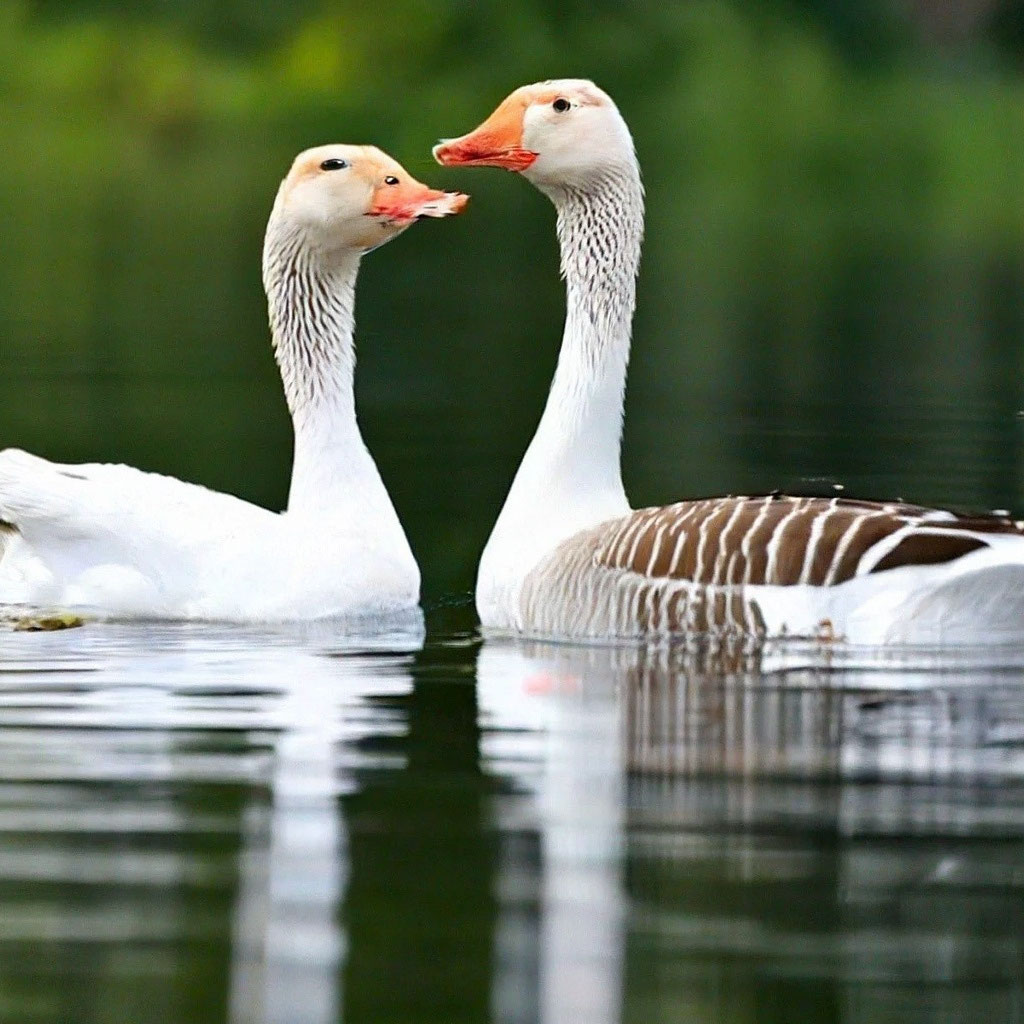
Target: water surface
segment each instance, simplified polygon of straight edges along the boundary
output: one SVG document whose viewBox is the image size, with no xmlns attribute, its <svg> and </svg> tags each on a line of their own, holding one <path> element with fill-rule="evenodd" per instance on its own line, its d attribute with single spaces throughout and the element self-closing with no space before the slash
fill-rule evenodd
<svg viewBox="0 0 1024 1024">
<path fill-rule="evenodd" d="M 436 612 L 425 644 L 417 633 L 340 638 L 328 628 L 260 631 L 219 627 L 94 624 L 53 634 L 0 634 L 0 1019 L 23 1022 L 588 1021 L 1012 1021 L 1024 1009 L 1024 719 L 1022 651 L 988 650 L 983 657 L 837 653 L 793 646 L 764 652 L 579 647 L 478 640 L 465 607 Z"/>
</svg>

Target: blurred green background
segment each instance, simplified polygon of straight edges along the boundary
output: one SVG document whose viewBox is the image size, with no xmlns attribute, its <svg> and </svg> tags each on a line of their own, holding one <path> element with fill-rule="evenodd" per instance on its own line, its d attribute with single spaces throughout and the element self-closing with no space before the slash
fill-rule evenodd
<svg viewBox="0 0 1024 1024">
<path fill-rule="evenodd" d="M 125 461 L 281 507 L 287 491 L 291 432 L 268 342 L 259 269 L 263 227 L 278 182 L 298 149 L 326 141 L 376 142 L 426 181 L 469 190 L 475 199 L 463 218 L 420 226 L 365 262 L 358 303 L 358 390 L 363 427 L 421 560 L 427 599 L 471 586 L 477 556 L 541 409 L 560 338 L 562 302 L 551 208 L 524 182 L 498 172 L 442 171 L 429 158 L 434 140 L 473 128 L 512 87 L 544 77 L 591 76 L 614 96 L 633 128 L 648 190 L 648 227 L 627 412 L 625 478 L 635 504 L 713 493 L 817 486 L 834 479 L 859 495 L 1020 509 L 1024 495 L 1024 79 L 1024 4 L 1002 0 L 705 0 L 688 3 L 393 0 L 385 5 L 339 0 L 0 0 L 0 445 L 14 444 L 58 460 Z"/>
</svg>

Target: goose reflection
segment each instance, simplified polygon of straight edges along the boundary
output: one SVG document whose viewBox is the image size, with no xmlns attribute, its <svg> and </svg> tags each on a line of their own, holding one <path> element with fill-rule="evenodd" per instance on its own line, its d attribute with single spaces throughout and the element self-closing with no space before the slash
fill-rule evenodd
<svg viewBox="0 0 1024 1024">
<path fill-rule="evenodd" d="M 158 1005 L 177 1021 L 283 1022 L 492 1020 L 504 1024 L 675 1018 L 729 1023 L 792 1019 L 900 1022 L 1012 1020 L 1022 1004 L 1020 835 L 1024 834 L 1024 704 L 1016 652 L 992 650 L 981 665 L 950 654 L 909 658 L 816 648 L 586 648 L 489 640 L 443 631 L 340 644 L 331 636 L 164 626 L 108 627 L 41 636 L 5 634 L 0 671 L 0 911 L 12 1020 L 99 1022 L 117 1005 L 136 1020 Z"/>
<path fill-rule="evenodd" d="M 513 791 L 496 798 L 502 840 L 498 889 L 502 898 L 496 933 L 495 1018 L 502 1021 L 618 1021 L 667 1004 L 705 1021 L 764 1020 L 786 1005 L 788 1018 L 874 1021 L 881 1008 L 899 1003 L 906 1021 L 1009 1019 L 1021 990 L 1016 926 L 998 902 L 1020 899 L 1015 864 L 1024 811 L 1014 795 L 1024 777 L 1024 708 L 1020 699 L 1020 651 L 886 653 L 794 645 L 601 648 L 488 640 L 479 654 L 478 679 L 486 767 L 516 780 Z M 521 883 L 533 870 L 540 878 L 528 900 Z M 984 877 L 995 902 L 979 898 L 976 885 Z"/>
<path fill-rule="evenodd" d="M 242 1024 L 319 1024 L 340 1019 L 344 1007 L 343 969 L 348 943 L 341 909 L 351 877 L 351 842 L 340 804 L 360 775 L 392 762 L 366 745 L 367 738 L 404 734 L 406 722 L 386 704 L 407 699 L 413 685 L 410 667 L 424 637 L 421 622 L 392 634 L 338 639 L 332 624 L 274 629 L 169 625 L 98 626 L 47 635 L 0 635 L 0 916 L 5 947 L 6 1004 L 13 1020 L 96 1022 L 122 1016 Z"/>
<path fill-rule="evenodd" d="M 494 1019 L 503 1023 L 586 1021 L 592 1024 L 619 1021 L 621 1013 L 625 926 L 625 897 L 622 878 L 624 846 L 624 766 L 621 739 L 621 705 L 617 699 L 614 659 L 582 649 L 492 641 L 484 643 L 477 661 L 477 693 L 483 733 L 481 750 L 486 768 L 511 784 L 494 802 L 500 841 L 498 889 L 501 907 L 495 934 L 495 972 L 492 1005 Z"/>
<path fill-rule="evenodd" d="M 340 913 L 351 868 L 350 841 L 338 800 L 356 787 L 357 773 L 376 766 L 374 758 L 357 755 L 358 746 L 368 737 L 404 731 L 399 716 L 381 712 L 381 701 L 405 699 L 412 690 L 411 653 L 422 645 L 422 629 L 347 642 L 341 649 L 320 643 L 311 649 L 289 649 L 283 664 L 260 650 L 260 670 L 246 672 L 246 686 L 265 671 L 281 692 L 262 727 L 268 734 L 270 764 L 268 801 L 254 800 L 244 814 L 240 874 L 235 915 L 229 1017 L 232 1024 L 330 1024 L 342 1018 L 342 972 L 346 951 Z"/>
</svg>

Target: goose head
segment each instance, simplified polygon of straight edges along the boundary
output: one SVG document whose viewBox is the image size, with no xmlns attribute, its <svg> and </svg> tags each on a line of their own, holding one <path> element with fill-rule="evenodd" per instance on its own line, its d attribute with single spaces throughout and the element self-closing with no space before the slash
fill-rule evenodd
<svg viewBox="0 0 1024 1024">
<path fill-rule="evenodd" d="M 306 150 L 297 157 L 280 187 L 270 223 L 300 233 L 307 244 L 326 252 L 346 251 L 367 252 L 391 240 L 422 217 L 442 217 L 460 212 L 469 199 L 464 194 L 433 189 L 413 178 L 400 164 L 378 148 L 371 146 L 332 144 Z"/>
<path fill-rule="evenodd" d="M 634 148 L 630 132 L 612 99 L 588 79 L 560 79 L 524 86 L 512 92 L 478 128 L 458 138 L 443 140 L 432 150 L 437 161 L 444 166 L 496 166 L 522 174 L 540 188 L 582 188 L 617 171 L 635 166 Z"/>
</svg>

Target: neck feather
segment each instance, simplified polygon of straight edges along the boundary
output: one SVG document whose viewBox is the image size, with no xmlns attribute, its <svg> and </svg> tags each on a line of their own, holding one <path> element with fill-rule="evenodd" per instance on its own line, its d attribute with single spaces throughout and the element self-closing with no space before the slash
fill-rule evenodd
<svg viewBox="0 0 1024 1024">
<path fill-rule="evenodd" d="M 374 464 L 362 440 L 355 415 L 354 382 L 355 353 L 353 340 L 355 287 L 360 256 L 353 252 L 325 252 L 311 245 L 305 234 L 272 216 L 264 249 L 263 272 L 274 348 L 295 433 L 295 448 L 288 511 L 326 511 L 359 495 L 364 500 L 374 496 L 390 504 Z"/>
<path fill-rule="evenodd" d="M 643 197 L 638 168 L 633 163 L 590 183 L 586 189 L 563 188 L 548 191 L 557 209 L 562 274 L 566 282 L 567 313 L 559 362 L 541 421 L 515 481 L 561 494 L 579 506 L 617 504 L 626 507 L 620 464 L 623 407 L 643 224 Z"/>
<path fill-rule="evenodd" d="M 586 190 L 565 189 L 551 195 L 557 207 L 562 274 L 566 281 L 567 315 L 558 366 L 537 436 L 578 488 L 622 492 L 620 460 L 623 407 L 643 226 L 643 195 L 635 163 L 590 184 Z"/>
<path fill-rule="evenodd" d="M 643 192 L 635 160 L 583 188 L 544 189 L 557 207 L 562 273 L 566 281 L 567 315 L 558 365 L 540 424 L 523 460 L 481 561 L 477 595 L 482 618 L 494 622 L 498 616 L 492 610 L 538 560 L 573 533 L 629 511 L 620 469 L 622 415 L 643 225 Z"/>
</svg>

